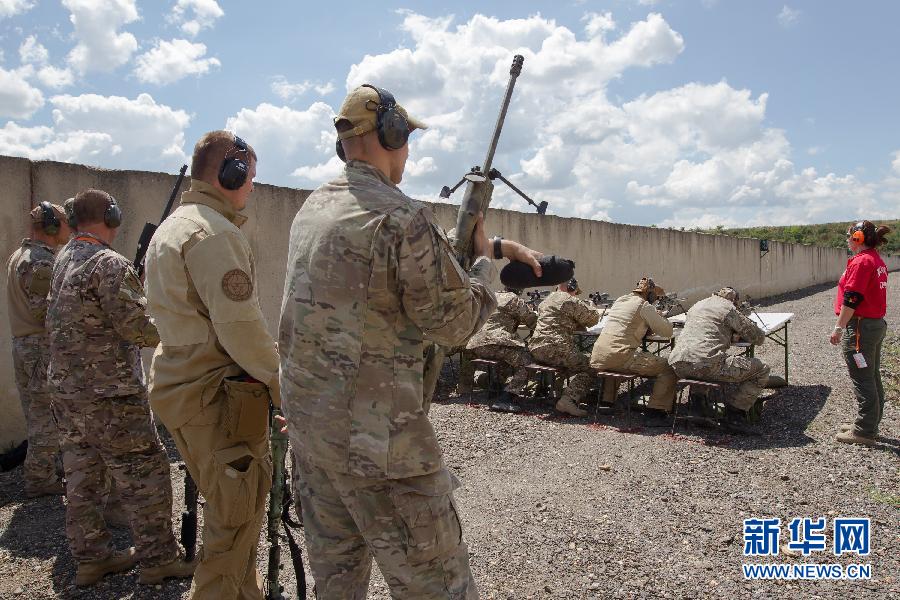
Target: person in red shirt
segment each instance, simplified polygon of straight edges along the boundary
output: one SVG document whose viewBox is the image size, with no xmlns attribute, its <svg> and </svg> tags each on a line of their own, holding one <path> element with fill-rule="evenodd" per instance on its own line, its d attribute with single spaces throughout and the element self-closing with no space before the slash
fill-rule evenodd
<svg viewBox="0 0 900 600">
<path fill-rule="evenodd" d="M 848 367 L 858 405 L 858 414 L 855 423 L 842 425 L 835 439 L 844 443 L 874 445 L 885 404 L 885 398 L 880 369 L 881 350 L 887 327 L 885 319 L 888 275 L 887 268 L 876 249 L 884 243 L 890 230 L 887 226 L 876 227 L 871 221 L 861 221 L 850 226 L 847 233 L 848 247 L 853 254 L 848 260 L 847 267 L 840 279 L 834 309 L 838 319 L 830 338 L 832 345 L 841 344 L 845 361 Z"/>
</svg>

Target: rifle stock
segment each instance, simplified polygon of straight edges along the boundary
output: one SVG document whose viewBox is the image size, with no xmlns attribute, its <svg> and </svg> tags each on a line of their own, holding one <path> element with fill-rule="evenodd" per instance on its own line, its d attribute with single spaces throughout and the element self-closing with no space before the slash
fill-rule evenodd
<svg viewBox="0 0 900 600">
<path fill-rule="evenodd" d="M 283 588 L 279 582 L 279 574 L 282 567 L 281 563 L 280 530 L 283 508 L 284 496 L 285 464 L 288 442 L 287 435 L 281 432 L 281 426 L 274 418 L 281 415 L 281 411 L 273 406 L 270 420 L 271 432 L 270 436 L 273 468 L 273 481 L 270 493 L 267 520 L 267 538 L 270 543 L 268 561 L 266 595 L 266 600 L 281 600 Z"/>
<path fill-rule="evenodd" d="M 515 55 L 510 70 L 510 77 L 498 117 L 483 165 L 475 168 L 465 176 L 466 186 L 463 199 L 458 213 L 455 233 L 454 250 L 461 265 L 468 271 L 473 261 L 473 236 L 478 214 L 485 214 L 490 203 L 494 186 L 489 176 L 495 152 L 510 103 L 515 84 L 524 63 L 524 56 Z M 431 403 L 446 353 L 446 349 L 430 343 L 426 349 L 423 377 L 423 408 L 427 414 Z"/>
</svg>

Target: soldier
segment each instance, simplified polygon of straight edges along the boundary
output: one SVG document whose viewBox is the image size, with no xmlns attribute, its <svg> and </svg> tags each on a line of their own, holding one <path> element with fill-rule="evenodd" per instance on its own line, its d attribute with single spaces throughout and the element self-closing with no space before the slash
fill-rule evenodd
<svg viewBox="0 0 900 600">
<path fill-rule="evenodd" d="M 528 372 L 524 367 L 533 361 L 517 331 L 520 325 L 524 325 L 532 332 L 537 322 L 537 314 L 520 298 L 521 290 L 507 287 L 504 292 L 496 293 L 497 309 L 485 324 L 468 342 L 466 346 L 467 357 L 498 361 L 501 365 L 505 382 L 506 373 L 512 373 L 512 377 L 505 387 L 505 391 L 497 401 L 490 406 L 492 410 L 507 412 L 520 412 L 519 397 L 528 380 Z M 466 391 L 466 384 L 471 387 L 472 374 L 472 363 L 464 359 L 460 374 L 460 386 Z"/>
<path fill-rule="evenodd" d="M 606 323 L 594 344 L 590 361 L 593 368 L 656 378 L 647 409 L 655 414 L 671 412 L 673 406 L 677 377 L 665 358 L 641 349 L 642 342 L 649 329 L 660 337 L 671 338 L 673 331 L 672 324 L 658 313 L 653 305 L 657 299 L 666 293 L 648 277 L 643 277 L 631 293 L 623 295 L 614 302 L 608 313 Z M 604 397 L 607 402 L 614 400 L 616 382 L 608 378 L 604 383 Z"/>
<path fill-rule="evenodd" d="M 67 488 L 66 534 L 77 565 L 76 585 L 91 585 L 107 574 L 130 569 L 136 560 L 141 562 L 140 584 L 155 584 L 167 577 L 187 577 L 194 567 L 185 561 L 172 532 L 172 495 L 168 460 L 159 440 L 147 401 L 139 348 L 156 346 L 159 337 L 145 310 L 143 291 L 132 264 L 110 247 L 121 222 L 122 213 L 113 196 L 99 190 L 87 190 L 76 195 L 73 208 L 78 224 L 77 232 L 55 259 L 46 323 L 50 336 L 49 382 L 55 387 L 54 411 L 59 425 Z M 116 552 L 101 513 L 106 492 L 106 470 L 112 475 L 130 521 L 135 547 Z"/>
<path fill-rule="evenodd" d="M 248 220 L 242 213 L 253 190 L 257 158 L 255 151 L 240 138 L 227 131 L 205 133 L 195 145 L 191 165 L 191 188 L 182 194 L 180 206 L 159 226 L 147 250 L 146 279 L 149 310 L 159 330 L 161 341 L 154 355 L 151 369 L 150 402 L 156 414 L 171 433 L 188 470 L 205 499 L 203 545 L 191 592 L 194 599 L 257 599 L 263 597 L 256 564 L 259 537 L 272 478 L 272 465 L 268 439 L 269 403 L 280 406 L 277 348 L 260 309 L 255 262 L 249 243 L 240 228 Z"/>
<path fill-rule="evenodd" d="M 279 338 L 284 404 L 297 466 L 294 483 L 301 501 L 307 547 L 319 600 L 365 598 L 373 554 L 395 599 L 478 598 L 452 493 L 460 484 L 444 465 L 439 445 L 425 408 L 423 355 L 428 341 L 451 347 L 463 344 L 487 319 L 497 305 L 490 285 L 497 271 L 487 256 L 492 251 L 479 218 L 474 237 L 475 261 L 468 275 L 457 263 L 449 240 L 426 205 L 406 196 L 396 185 L 401 181 L 409 149 L 408 134 L 424 124 L 408 115 L 386 91 L 366 85 L 350 91 L 335 119 L 338 154 L 347 160 L 343 174 L 311 193 L 292 223 Z M 514 242 L 497 239 L 493 254 L 527 262 L 539 273 L 538 254 Z"/>
<path fill-rule="evenodd" d="M 60 475 L 58 430 L 52 412 L 52 391 L 47 382 L 46 370 L 49 359 L 49 344 L 44 322 L 47 309 L 47 295 L 49 291 L 55 250 L 67 242 L 70 232 L 62 206 L 41 202 L 30 213 L 31 227 L 30 234 L 8 260 L 7 296 L 9 321 L 12 338 L 12 350 L 15 378 L 27 426 L 28 448 L 24 466 L 25 495 L 30 498 L 46 495 L 62 495 L 64 488 Z"/>
<path fill-rule="evenodd" d="M 755 323 L 737 310 L 740 300 L 738 292 L 730 287 L 724 287 L 710 297 L 695 303 L 687 313 L 684 328 L 668 360 L 678 377 L 708 381 L 740 384 L 735 394 L 726 400 L 734 409 L 745 412 L 751 408 L 768 381 L 769 367 L 757 358 L 730 355 L 726 352 L 733 342 L 742 340 L 754 344 L 762 344 L 765 340 L 765 334 Z"/>
<path fill-rule="evenodd" d="M 561 369 L 569 379 L 568 385 L 555 406 L 558 411 L 578 417 L 586 416 L 587 412 L 578 406 L 579 401 L 589 392 L 593 378 L 591 374 L 588 357 L 576 349 L 573 333 L 598 324 L 600 315 L 589 303 L 576 297 L 581 291 L 575 278 L 561 285 L 539 304 L 537 325 L 529 344 L 531 354 L 538 363 Z"/>
</svg>

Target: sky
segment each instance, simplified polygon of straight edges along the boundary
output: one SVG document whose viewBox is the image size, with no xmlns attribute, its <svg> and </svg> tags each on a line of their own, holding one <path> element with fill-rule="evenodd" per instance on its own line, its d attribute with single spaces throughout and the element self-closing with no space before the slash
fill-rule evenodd
<svg viewBox="0 0 900 600">
<path fill-rule="evenodd" d="M 430 126 L 411 135 L 410 157 L 401 187 L 410 196 L 430 200 L 484 158 L 514 54 L 526 57 L 493 165 L 535 200 L 548 202 L 551 214 L 663 227 L 778 225 L 900 217 L 900 82 L 898 78 L 900 2 L 685 0 L 583 0 L 495 2 L 237 2 L 219 0 L 0 0 L 0 154 L 118 168 L 176 172 L 204 131 L 226 128 L 245 138 L 259 153 L 257 182 L 312 189 L 339 173 L 342 165 L 334 155 L 333 117 L 347 91 L 368 82 L 390 90 L 403 106 Z M 498 184 L 492 206 L 532 211 L 519 197 Z"/>
</svg>

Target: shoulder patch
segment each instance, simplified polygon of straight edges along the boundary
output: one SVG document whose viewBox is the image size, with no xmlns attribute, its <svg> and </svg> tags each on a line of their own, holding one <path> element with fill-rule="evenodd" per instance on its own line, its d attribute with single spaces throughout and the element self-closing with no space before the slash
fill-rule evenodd
<svg viewBox="0 0 900 600">
<path fill-rule="evenodd" d="M 241 269 L 233 269 L 224 274 L 222 281 L 222 289 L 227 298 L 235 302 L 246 301 L 251 297 L 253 290 L 253 286 L 251 278 L 246 272 Z"/>
</svg>

